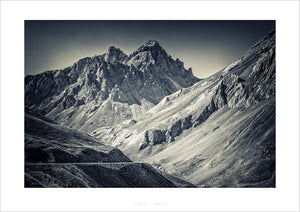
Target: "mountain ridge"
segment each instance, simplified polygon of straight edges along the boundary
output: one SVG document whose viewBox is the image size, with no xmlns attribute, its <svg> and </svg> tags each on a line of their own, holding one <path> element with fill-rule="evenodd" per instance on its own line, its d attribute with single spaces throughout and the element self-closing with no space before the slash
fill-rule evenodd
<svg viewBox="0 0 300 212">
<path fill-rule="evenodd" d="M 97 128 L 110 125 L 130 118 L 134 118 L 143 111 L 145 111 L 157 104 L 164 96 L 170 94 L 183 87 L 188 87 L 200 80 L 194 76 L 191 69 L 186 70 L 183 63 L 178 59 L 174 61 L 156 41 L 148 41 L 129 56 L 128 56 L 118 48 L 111 46 L 106 53 L 92 57 L 88 57 L 81 59 L 72 65 L 62 70 L 48 71 L 34 76 L 30 75 L 25 77 L 25 106 L 33 110 L 35 110 L 58 122 L 77 129 L 90 133 Z M 92 126 L 87 126 L 88 119 Z M 82 116 L 82 122 L 78 119 Z M 97 115 L 92 119 L 93 114 Z M 97 119 L 101 116 L 102 120 Z"/>
</svg>

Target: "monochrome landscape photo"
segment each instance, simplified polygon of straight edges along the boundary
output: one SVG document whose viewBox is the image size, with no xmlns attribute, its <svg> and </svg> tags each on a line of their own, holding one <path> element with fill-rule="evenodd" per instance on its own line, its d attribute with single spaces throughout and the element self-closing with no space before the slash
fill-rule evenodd
<svg viewBox="0 0 300 212">
<path fill-rule="evenodd" d="M 178 20 L 162 21 L 47 21 L 25 20 L 25 34 L 24 118 L 25 124 L 24 163 L 24 187 L 47 188 L 111 187 L 124 188 L 129 187 L 176 188 L 259 188 L 276 187 L 276 142 L 275 135 L 276 85 L 275 20 L 213 21 L 204 20 L 182 21 Z"/>
</svg>

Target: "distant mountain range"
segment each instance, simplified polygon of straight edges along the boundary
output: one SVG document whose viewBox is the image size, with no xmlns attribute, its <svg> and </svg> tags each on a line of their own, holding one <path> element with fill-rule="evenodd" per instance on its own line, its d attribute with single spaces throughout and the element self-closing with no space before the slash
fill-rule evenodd
<svg viewBox="0 0 300 212">
<path fill-rule="evenodd" d="M 275 187 L 275 99 L 276 66 L 275 47 L 275 31 L 272 31 L 253 46 L 244 56 L 217 73 L 205 79 L 199 79 L 194 76 L 191 69 L 185 69 L 183 62 L 168 55 L 158 42 L 153 40 L 148 41 L 129 56 L 117 48 L 111 46 L 106 54 L 82 59 L 73 65 L 62 70 L 48 71 L 38 75 L 25 77 L 25 109 L 39 115 L 39 119 L 49 122 L 53 121 L 69 128 L 64 135 L 69 138 L 67 147 L 60 141 L 55 141 L 56 148 L 43 141 L 49 134 L 37 125 L 25 129 L 25 134 L 40 132 L 38 140 L 25 136 L 25 155 L 27 161 L 45 152 L 49 155 L 46 162 L 53 161 L 58 162 L 88 158 L 93 161 L 102 160 L 97 152 L 84 154 L 85 151 L 71 153 L 77 150 L 77 140 L 73 140 L 74 133 L 71 128 L 81 131 L 76 133 L 87 133 L 92 140 L 114 150 L 114 155 L 122 161 L 133 161 L 139 164 L 149 163 L 148 167 L 155 167 L 158 172 L 173 184 L 169 185 L 165 180 L 153 183 L 153 187 L 160 185 L 187 187 L 195 185 L 199 187 Z M 54 157 L 52 152 L 63 151 Z M 39 171 L 38 167 L 27 172 Z M 94 145 L 89 148 L 99 151 Z M 145 179 L 154 177 L 146 174 Z M 32 116 L 26 115 L 26 120 Z M 32 150 L 38 144 L 38 148 Z"/>
</svg>

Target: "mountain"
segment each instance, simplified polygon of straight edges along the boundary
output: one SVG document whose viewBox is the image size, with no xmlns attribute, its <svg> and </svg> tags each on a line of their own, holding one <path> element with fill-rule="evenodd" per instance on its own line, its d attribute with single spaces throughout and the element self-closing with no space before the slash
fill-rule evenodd
<svg viewBox="0 0 300 212">
<path fill-rule="evenodd" d="M 275 187 L 275 60 L 275 32 L 274 30 L 257 43 L 241 58 L 217 73 L 187 88 L 181 88 L 176 92 L 163 98 L 158 104 L 146 112 L 144 116 L 133 120 L 125 121 L 107 131 L 96 130 L 94 135 L 109 142 L 120 149 L 134 161 L 145 161 L 169 173 L 182 178 L 199 187 Z"/>
<path fill-rule="evenodd" d="M 107 53 L 92 57 L 83 58 L 71 66 L 61 70 L 49 71 L 36 75 L 27 75 L 25 78 L 25 106 L 44 115 L 49 118 L 57 122 L 90 134 L 95 130 L 107 126 L 112 126 L 125 120 L 138 118 L 168 95 L 182 88 L 190 86 L 200 80 L 192 74 L 191 68 L 186 70 L 183 63 L 178 59 L 174 60 L 160 45 L 157 41 L 151 40 L 146 42 L 134 52 L 128 56 L 118 48 L 110 47 Z"/>
<path fill-rule="evenodd" d="M 30 108 L 27 112 L 36 118 L 25 115 L 25 181 L 25 185 L 36 187 L 40 186 L 51 187 L 170 187 L 178 186 L 183 187 L 232 187 L 275 187 L 276 172 L 275 167 L 275 126 L 276 82 L 275 31 L 272 31 L 253 46 L 244 56 L 217 73 L 201 81 L 193 76 L 191 69 L 186 70 L 179 59 L 173 60 L 160 45 L 157 41 L 148 41 L 128 56 L 119 49 L 111 46 L 106 54 L 82 59 L 66 69 L 46 72 L 33 76 L 25 76 L 25 106 Z M 69 127 L 88 133 L 90 136 L 81 133 Z"/>
<path fill-rule="evenodd" d="M 148 164 L 144 163 L 134 163 L 119 150 L 110 146 L 106 145 L 90 136 L 56 123 L 49 119 L 27 108 L 25 111 L 25 187 L 193 187 L 193 185 L 170 175 L 164 176 Z"/>
</svg>

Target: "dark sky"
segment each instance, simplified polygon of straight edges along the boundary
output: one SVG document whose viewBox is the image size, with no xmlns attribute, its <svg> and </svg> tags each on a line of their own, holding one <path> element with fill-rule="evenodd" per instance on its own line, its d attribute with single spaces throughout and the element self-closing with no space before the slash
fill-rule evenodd
<svg viewBox="0 0 300 212">
<path fill-rule="evenodd" d="M 242 56 L 249 48 L 270 31 L 275 28 L 275 21 L 25 21 L 25 74 L 36 74 L 49 70 L 53 70 L 67 67 L 83 57 L 98 55 L 105 53 L 110 45 L 116 46 L 129 55 L 147 40 L 153 39 L 158 41 L 161 45 L 174 59 L 178 58 L 184 62 L 186 68 L 192 67 L 194 75 L 201 78 L 206 77 L 220 70 Z"/>
</svg>

